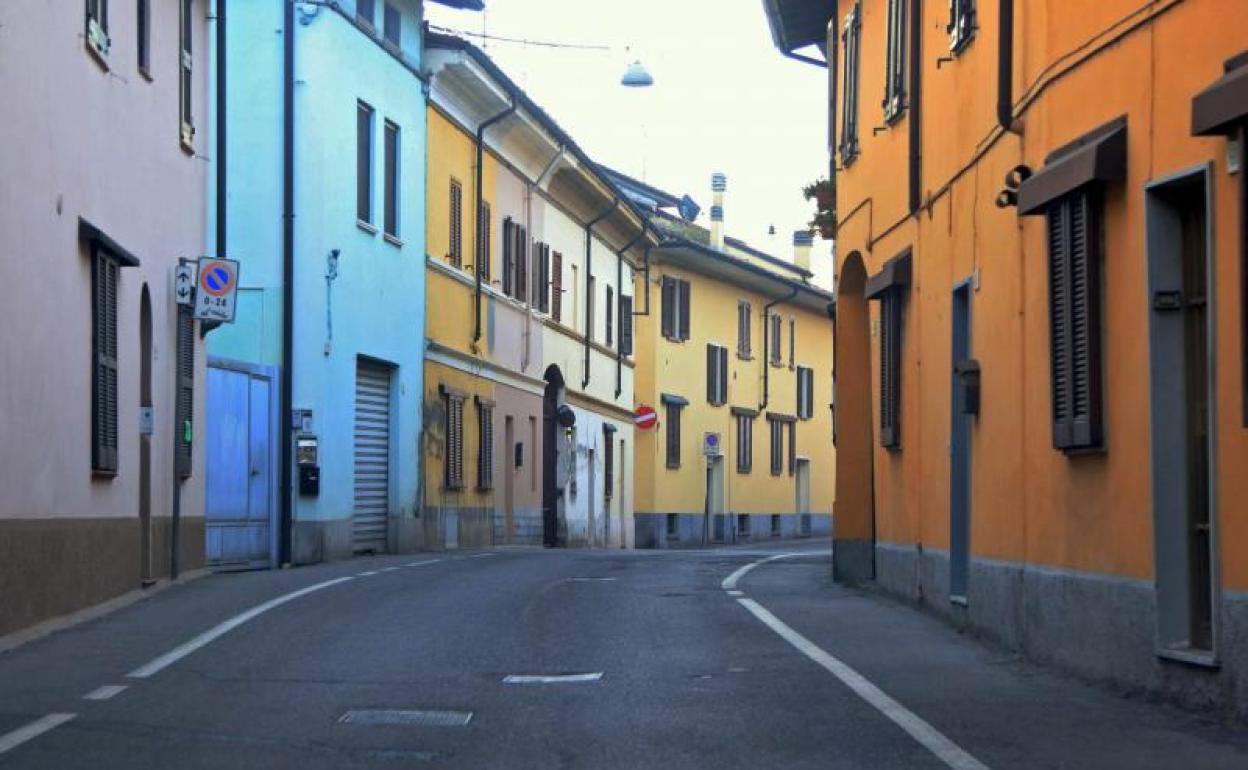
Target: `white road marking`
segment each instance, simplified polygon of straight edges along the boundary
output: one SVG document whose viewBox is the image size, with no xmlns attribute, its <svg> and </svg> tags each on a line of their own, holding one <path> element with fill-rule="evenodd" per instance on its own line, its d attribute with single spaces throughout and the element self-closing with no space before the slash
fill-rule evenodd
<svg viewBox="0 0 1248 770">
<path fill-rule="evenodd" d="M 496 556 L 498 554 L 491 552 L 477 554 L 465 557 L 466 558 L 474 559 L 477 558 L 484 558 Z"/>
<path fill-rule="evenodd" d="M 542 684 L 565 683 L 588 682 L 601 680 L 603 672 L 561 675 L 508 675 L 503 679 L 503 683 L 516 684 Z"/>
<path fill-rule="evenodd" d="M 98 701 L 102 701 L 110 699 L 116 695 L 127 689 L 127 685 L 106 685 L 98 688 L 83 696 L 84 699 Z"/>
<path fill-rule="evenodd" d="M 614 577 L 572 577 L 565 579 L 565 582 L 613 582 L 618 579 Z"/>
<path fill-rule="evenodd" d="M 742 591 L 733 589 L 735 590 L 728 590 L 727 592 L 729 596 L 738 597 L 744 596 L 744 593 Z"/>
<path fill-rule="evenodd" d="M 775 560 L 805 555 L 801 553 L 783 553 L 766 558 L 743 566 L 735 571 L 722 581 L 721 586 L 724 590 L 731 590 L 736 589 L 738 581 L 746 574 L 758 566 Z"/>
<path fill-rule="evenodd" d="M 402 566 L 409 568 L 423 566 L 436 563 L 442 560 L 438 559 L 432 559 L 423 561 L 406 563 Z"/>
<path fill-rule="evenodd" d="M 359 573 L 357 573 L 356 577 L 373 576 L 379 573 L 376 571 L 366 571 Z"/>
<path fill-rule="evenodd" d="M 0 736 L 0 754 L 3 754 L 42 734 L 51 730 L 75 718 L 78 715 L 71 713 L 51 713 L 33 722 Z"/>
<path fill-rule="evenodd" d="M 780 620 L 761 605 L 751 599 L 742 597 L 736 600 L 758 619 L 799 651 L 833 675 L 861 698 L 897 725 L 953 770 L 989 770 L 986 766 L 918 716 L 893 699 L 856 671 L 809 640 Z M 722 582 L 726 590 L 734 588 L 738 580 L 752 568 L 773 560 L 801 554 L 783 554 L 758 561 L 739 569 Z"/>
<path fill-rule="evenodd" d="M 379 571 L 385 573 L 395 571 L 399 569 L 399 567 L 395 566 L 390 566 L 392 567 L 383 568 L 383 569 Z"/>
<path fill-rule="evenodd" d="M 221 623 L 196 637 L 131 672 L 127 676 L 131 678 L 147 678 L 153 675 L 239 626 L 270 610 L 295 599 L 316 591 L 351 580 L 352 576 L 346 576 L 315 584 L 278 597 L 262 604 Z"/>
</svg>

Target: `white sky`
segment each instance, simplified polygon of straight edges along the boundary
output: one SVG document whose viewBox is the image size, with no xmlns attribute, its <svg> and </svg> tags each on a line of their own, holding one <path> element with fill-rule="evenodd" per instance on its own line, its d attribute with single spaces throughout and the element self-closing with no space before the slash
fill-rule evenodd
<svg viewBox="0 0 1248 770">
<path fill-rule="evenodd" d="M 434 3 L 425 4 L 430 24 L 507 37 L 575 44 L 611 45 L 612 51 L 560 49 L 468 38 L 480 46 L 597 161 L 679 195 L 688 193 L 703 207 L 699 222 L 706 226 L 711 202 L 710 177 L 715 170 L 728 174 L 725 208 L 725 232 L 785 259 L 792 258 L 791 231 L 806 227 L 815 206 L 802 198 L 801 187 L 826 173 L 826 70 L 783 57 L 772 44 L 761 0 L 487 0 L 485 14 L 452 10 Z M 628 62 L 638 57 L 656 80 L 650 89 L 629 89 L 618 84 Z M 826 262 L 831 245 L 816 238 L 815 265 Z M 777 237 L 767 238 L 769 224 L 775 224 Z"/>
</svg>

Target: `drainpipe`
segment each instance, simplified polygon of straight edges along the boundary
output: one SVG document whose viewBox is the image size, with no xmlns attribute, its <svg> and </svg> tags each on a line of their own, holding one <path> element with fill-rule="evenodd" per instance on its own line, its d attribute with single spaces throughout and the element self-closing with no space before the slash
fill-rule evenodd
<svg viewBox="0 0 1248 770">
<path fill-rule="evenodd" d="M 836 226 L 836 198 L 837 172 L 836 159 L 838 154 L 836 112 L 838 105 L 837 61 L 839 48 L 839 31 L 840 27 L 839 0 L 832 0 L 832 17 L 830 23 L 832 31 L 828 45 L 829 117 L 828 125 L 829 159 L 829 182 L 831 186 L 834 233 Z"/>
<path fill-rule="evenodd" d="M 769 348 L 770 338 L 770 309 L 776 305 L 787 302 L 794 298 L 799 290 L 797 286 L 792 286 L 788 294 L 764 305 L 762 316 L 764 321 L 763 350 L 762 364 L 763 370 L 763 387 L 762 400 L 759 406 L 759 412 L 766 410 L 769 400 L 769 384 L 770 352 Z"/>
<path fill-rule="evenodd" d="M 282 333 L 281 431 L 279 437 L 281 444 L 281 509 L 279 563 L 291 562 L 291 538 L 293 523 L 292 464 L 293 421 L 292 416 L 293 401 L 294 249 L 294 139 L 295 21 L 294 2 L 284 2 L 283 81 L 283 287 Z"/>
<path fill-rule="evenodd" d="M 1013 19 L 1014 13 L 1014 0 L 1000 0 L 999 7 L 998 77 L 997 100 L 997 121 L 1003 130 L 1016 133 L 1012 127 L 1013 121 L 1013 63 L 1014 29 Z"/>
<path fill-rule="evenodd" d="M 619 311 L 622 294 L 622 277 L 623 255 L 639 241 L 643 238 L 647 230 L 648 223 L 643 220 L 643 225 L 637 236 L 628 242 L 621 250 L 617 251 L 616 310 L 617 319 L 616 324 L 616 379 L 615 398 L 619 398 L 622 392 L 622 366 L 623 356 L 622 347 L 623 315 Z"/>
<path fill-rule="evenodd" d="M 909 122 L 909 209 L 912 214 L 917 212 L 922 202 L 922 129 L 921 120 L 922 92 L 921 88 L 922 58 L 922 12 L 923 0 L 912 0 L 911 7 L 910 54 L 910 71 L 911 93 Z"/>
<path fill-rule="evenodd" d="M 592 230 L 593 226 L 614 212 L 621 200 L 617 197 L 612 200 L 612 205 L 585 225 L 586 238 L 585 243 L 585 282 L 586 290 L 585 313 L 586 327 L 584 337 L 584 371 L 581 389 L 583 390 L 588 386 L 590 379 L 592 320 L 593 299 L 591 295 L 592 287 Z"/>
<path fill-rule="evenodd" d="M 218 256 L 224 256 L 228 254 L 226 242 L 227 226 L 227 178 L 226 171 L 227 149 L 227 126 L 226 122 L 227 112 L 226 13 L 226 0 L 216 0 L 216 85 L 217 91 L 216 100 L 216 247 Z"/>
<path fill-rule="evenodd" d="M 481 275 L 483 254 L 483 231 L 481 219 L 481 210 L 483 202 L 483 139 L 485 131 L 492 125 L 516 111 L 517 106 L 513 96 L 510 106 L 479 124 L 476 134 L 476 168 L 475 203 L 474 212 L 475 216 L 474 263 L 475 282 L 474 301 L 474 329 L 473 342 L 474 348 L 480 340 L 482 333 L 481 309 L 482 291 Z"/>
</svg>

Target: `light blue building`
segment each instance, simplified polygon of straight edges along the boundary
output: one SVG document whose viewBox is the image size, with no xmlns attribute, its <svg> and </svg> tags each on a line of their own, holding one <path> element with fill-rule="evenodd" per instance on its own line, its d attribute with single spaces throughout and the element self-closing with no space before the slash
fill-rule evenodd
<svg viewBox="0 0 1248 770">
<path fill-rule="evenodd" d="M 212 162 L 218 203 L 225 200 L 225 218 L 211 242 L 225 241 L 222 253 L 241 262 L 236 320 L 209 333 L 206 514 L 208 563 L 223 566 L 313 562 L 365 552 L 394 552 L 418 548 L 422 366 L 424 331 L 425 85 L 421 73 L 423 12 L 420 0 L 339 0 L 333 3 L 280 0 L 216 0 L 214 44 L 209 54 L 217 81 L 226 78 L 215 112 Z M 480 0 L 440 0 L 446 5 L 480 9 Z"/>
</svg>

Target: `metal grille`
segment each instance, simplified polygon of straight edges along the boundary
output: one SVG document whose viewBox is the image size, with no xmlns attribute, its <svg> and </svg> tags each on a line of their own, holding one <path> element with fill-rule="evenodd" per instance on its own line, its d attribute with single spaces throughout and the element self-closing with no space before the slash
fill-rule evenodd
<svg viewBox="0 0 1248 770">
<path fill-rule="evenodd" d="M 386 550 L 389 503 L 390 413 L 390 367 L 361 359 L 357 362 L 354 438 L 354 481 L 353 548 L 355 552 L 381 552 Z"/>
<path fill-rule="evenodd" d="M 93 265 L 94 294 L 93 303 L 94 390 L 92 407 L 93 417 L 93 447 L 92 468 L 98 471 L 115 472 L 118 468 L 118 340 L 117 336 L 119 264 L 106 252 L 95 246 Z"/>
<path fill-rule="evenodd" d="M 493 470 L 494 448 L 493 417 L 494 408 L 490 404 L 479 402 L 478 407 L 479 431 L 480 441 L 478 449 L 478 488 L 482 490 L 489 490 L 493 488 Z"/>
</svg>

